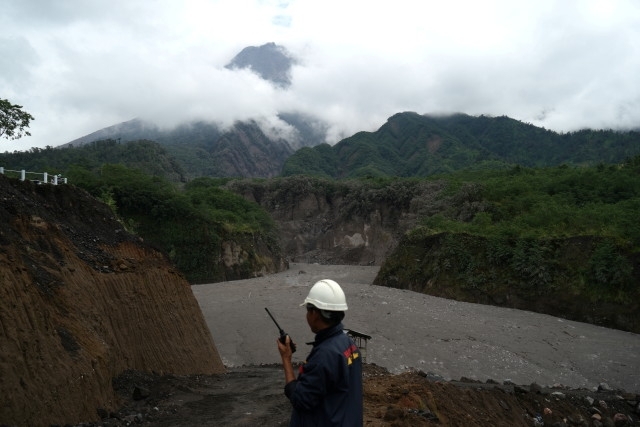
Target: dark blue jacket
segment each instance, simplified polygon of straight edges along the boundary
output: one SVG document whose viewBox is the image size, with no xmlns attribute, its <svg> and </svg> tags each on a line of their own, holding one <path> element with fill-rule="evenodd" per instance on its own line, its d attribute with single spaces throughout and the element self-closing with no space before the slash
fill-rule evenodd
<svg viewBox="0 0 640 427">
<path fill-rule="evenodd" d="M 343 326 L 341 323 L 333 327 L 321 331 L 316 335 L 313 347 L 305 363 L 301 366 L 298 378 L 285 386 L 285 393 L 291 402 L 293 409 L 290 426 L 337 426 L 346 427 L 363 425 L 362 364 L 359 350 L 350 337 L 343 332 Z"/>
</svg>

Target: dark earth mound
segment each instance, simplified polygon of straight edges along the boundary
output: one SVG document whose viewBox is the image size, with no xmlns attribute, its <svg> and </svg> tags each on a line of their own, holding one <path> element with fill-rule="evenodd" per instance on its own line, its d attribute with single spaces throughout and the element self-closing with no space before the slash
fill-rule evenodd
<svg viewBox="0 0 640 427">
<path fill-rule="evenodd" d="M 603 389 L 598 391 L 543 388 L 535 384 L 525 386 L 467 381 L 448 382 L 417 370 L 395 375 L 376 365 L 366 364 L 364 370 L 365 405 L 364 426 L 510 426 L 629 426 L 640 425 L 639 395 Z M 114 387 L 125 403 L 119 411 L 112 413 L 103 413 L 103 421 L 83 426 L 120 426 L 137 425 L 166 427 L 215 425 L 226 426 L 287 426 L 291 407 L 283 393 L 283 373 L 278 365 L 232 368 L 224 375 L 175 376 L 162 376 L 129 371 L 114 380 Z"/>
</svg>

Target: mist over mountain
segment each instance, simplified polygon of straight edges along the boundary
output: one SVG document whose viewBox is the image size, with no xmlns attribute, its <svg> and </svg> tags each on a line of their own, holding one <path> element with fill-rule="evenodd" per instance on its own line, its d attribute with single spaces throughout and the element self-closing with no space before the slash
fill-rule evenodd
<svg viewBox="0 0 640 427">
<path fill-rule="evenodd" d="M 471 167 L 493 168 L 516 164 L 527 166 L 546 166 L 564 163 L 589 164 L 600 162 L 616 162 L 638 153 L 638 132 L 624 132 L 587 130 L 562 134 L 507 117 L 475 116 L 459 113 L 444 115 L 423 115 L 413 112 L 396 113 L 375 132 L 360 131 L 339 141 L 333 147 L 326 143 L 331 126 L 318 117 L 301 111 L 279 111 L 275 117 L 257 116 L 225 125 L 217 118 L 182 123 L 172 128 L 164 128 L 144 119 L 138 118 L 98 130 L 61 146 L 78 146 L 100 140 L 113 140 L 119 142 L 146 140 L 158 142 L 183 166 L 186 179 L 202 176 L 225 177 L 273 177 L 278 175 L 309 174 L 323 175 L 337 178 L 359 176 L 426 176 Z M 278 93 L 290 92 L 292 80 L 291 69 L 298 61 L 283 47 L 272 42 L 259 46 L 247 46 L 224 67 L 233 71 L 249 70 L 278 89 Z"/>
<path fill-rule="evenodd" d="M 412 111 L 394 114 L 375 132 L 359 132 L 333 145 L 322 143 L 324 129 L 321 122 L 298 113 L 283 113 L 280 118 L 291 125 L 291 133 L 253 120 L 236 123 L 232 128 L 222 129 L 214 123 L 199 122 L 181 125 L 171 130 L 163 130 L 149 123 L 136 119 L 100 130 L 65 145 L 78 147 L 98 140 L 110 140 L 123 143 L 144 140 L 158 142 L 180 165 L 186 180 L 201 176 L 222 177 L 257 177 L 264 178 L 302 174 L 341 178 L 364 176 L 426 176 L 451 172 L 465 168 L 492 169 L 514 166 L 543 167 L 563 164 L 594 165 L 601 163 L 616 163 L 640 154 L 640 133 L 635 131 L 589 130 L 561 134 L 507 117 L 473 116 L 464 114 L 440 115 L 421 115 Z"/>
<path fill-rule="evenodd" d="M 158 126 L 148 121 L 136 118 L 131 120 L 110 126 L 96 131 L 59 146 L 61 148 L 72 146 L 77 147 L 96 141 L 110 139 L 119 140 L 123 142 L 146 139 L 151 140 L 157 140 L 162 137 L 163 133 Z"/>
<path fill-rule="evenodd" d="M 279 175 L 286 159 L 300 147 L 316 145 L 324 141 L 324 129 L 322 123 L 302 114 L 296 113 L 283 113 L 279 116 L 290 126 L 289 132 L 283 132 L 282 128 L 271 126 L 267 123 L 251 120 L 235 123 L 232 127 L 224 129 L 212 122 L 202 122 L 186 123 L 170 130 L 164 130 L 149 122 L 139 119 L 135 119 L 102 129 L 56 148 L 78 147 L 98 141 L 113 140 L 122 143 L 137 141 L 154 141 L 165 147 L 168 153 L 182 164 L 187 179 L 203 176 L 224 177 L 271 177 Z"/>
<path fill-rule="evenodd" d="M 288 88 L 291 84 L 291 68 L 296 62 L 295 58 L 283 47 L 272 42 L 259 46 L 249 46 L 245 48 L 232 59 L 225 67 L 232 70 L 239 69 L 248 69 L 254 72 L 263 79 L 271 82 L 283 88 Z"/>
<path fill-rule="evenodd" d="M 223 126 L 216 117 L 205 120 L 183 123 L 171 129 L 165 129 L 148 120 L 137 118 L 101 129 L 71 141 L 58 147 L 79 146 L 101 140 L 114 140 L 122 143 L 141 140 L 155 141 L 167 148 L 168 152 L 184 165 L 188 178 L 201 175 L 216 176 L 272 177 L 279 174 L 286 158 L 302 147 L 311 147 L 325 142 L 329 126 L 319 118 L 297 111 L 281 111 L 274 120 L 260 117 L 235 122 L 230 126 Z M 290 69 L 297 61 L 285 48 L 274 43 L 268 43 L 261 46 L 248 46 L 237 54 L 225 67 L 230 70 L 250 70 L 263 79 L 286 91 L 291 83 Z"/>
</svg>

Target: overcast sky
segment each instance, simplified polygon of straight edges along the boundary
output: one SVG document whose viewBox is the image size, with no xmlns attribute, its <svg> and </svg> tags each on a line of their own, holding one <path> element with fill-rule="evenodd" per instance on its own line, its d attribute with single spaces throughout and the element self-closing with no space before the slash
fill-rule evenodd
<svg viewBox="0 0 640 427">
<path fill-rule="evenodd" d="M 165 126 L 192 120 L 210 120 L 225 124 L 252 117 L 274 121 L 277 111 L 301 111 L 318 116 L 331 123 L 330 144 L 361 130 L 374 131 L 396 112 L 411 111 L 422 113 L 462 112 L 473 115 L 504 115 L 562 132 L 585 128 L 640 128 L 640 1 L 594 0 L 468 0 L 390 0 L 107 0 L 0 0 L 0 97 L 20 105 L 35 117 L 30 127 L 32 135 L 15 141 L 0 140 L 0 152 L 59 145 L 105 127 L 138 117 Z M 287 48 L 300 62 L 292 72 L 292 85 L 288 90 L 276 89 L 251 73 L 226 70 L 224 66 L 245 46 L 258 46 L 271 41 Z"/>
</svg>

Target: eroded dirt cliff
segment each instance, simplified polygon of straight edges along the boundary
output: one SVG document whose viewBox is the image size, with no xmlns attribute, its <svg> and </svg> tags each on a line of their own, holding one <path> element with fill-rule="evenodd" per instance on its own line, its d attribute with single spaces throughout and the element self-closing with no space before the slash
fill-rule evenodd
<svg viewBox="0 0 640 427">
<path fill-rule="evenodd" d="M 68 185 L 53 186 L 16 181 L 0 175 L 0 396 L 0 424 L 38 426 L 100 419 L 100 413 L 117 408 L 121 403 L 112 386 L 112 379 L 128 369 L 169 374 L 217 374 L 225 370 L 205 321 L 188 283 L 163 256 L 123 229 L 107 206 L 99 202 L 83 191 Z"/>
<path fill-rule="evenodd" d="M 301 176 L 261 183 L 253 181 L 231 181 L 229 189 L 258 204 L 268 211 L 278 226 L 280 246 L 289 261 L 339 265 L 381 265 L 398 243 L 404 233 L 416 225 L 416 211 L 411 206 L 413 193 L 402 186 L 372 189 L 355 182 L 335 184 L 339 188 L 335 188 L 327 181 Z M 429 194 L 436 190 L 426 189 Z"/>
</svg>

